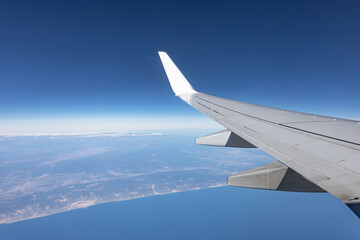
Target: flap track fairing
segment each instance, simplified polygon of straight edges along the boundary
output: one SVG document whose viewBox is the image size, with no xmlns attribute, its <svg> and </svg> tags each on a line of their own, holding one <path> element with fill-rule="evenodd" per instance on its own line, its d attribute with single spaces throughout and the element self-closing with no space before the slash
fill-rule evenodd
<svg viewBox="0 0 360 240">
<path fill-rule="evenodd" d="M 253 145 L 247 141 L 229 130 L 226 130 L 228 129 L 218 132 L 205 136 L 196 139 L 196 144 L 202 145 L 215 146 L 227 147 L 246 148 L 255 148 L 257 147 Z"/>
</svg>

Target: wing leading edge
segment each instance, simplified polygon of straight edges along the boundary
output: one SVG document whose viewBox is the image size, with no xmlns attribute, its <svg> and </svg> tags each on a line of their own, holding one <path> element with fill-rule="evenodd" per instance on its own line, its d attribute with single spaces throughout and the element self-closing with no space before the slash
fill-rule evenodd
<svg viewBox="0 0 360 240">
<path fill-rule="evenodd" d="M 355 121 L 309 114 L 256 105 L 213 96 L 197 92 L 190 84 L 165 52 L 158 52 L 173 90 L 177 96 L 199 111 L 223 125 L 227 130 L 197 139 L 198 144 L 237 147 L 258 147 L 278 160 L 266 166 L 251 170 L 229 177 L 228 181 L 230 185 L 288 191 L 303 191 L 314 192 L 327 191 L 348 205 L 355 214 L 360 218 L 360 124 Z"/>
</svg>

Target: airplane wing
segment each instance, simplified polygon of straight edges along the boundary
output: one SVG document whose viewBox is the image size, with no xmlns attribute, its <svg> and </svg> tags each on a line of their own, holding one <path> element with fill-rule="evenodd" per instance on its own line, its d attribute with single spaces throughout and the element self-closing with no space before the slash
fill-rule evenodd
<svg viewBox="0 0 360 240">
<path fill-rule="evenodd" d="M 348 205 L 355 214 L 360 218 L 360 122 L 338 118 L 309 114 L 240 102 L 201 93 L 193 89 L 184 76 L 165 52 L 159 52 L 160 57 L 171 86 L 176 95 L 196 109 L 225 127 L 224 131 L 219 132 L 196 139 L 197 144 L 215 146 L 249 148 L 257 147 L 277 159 L 275 162 L 228 177 L 228 184 L 234 186 L 284 191 L 313 192 L 328 192 Z"/>
</svg>

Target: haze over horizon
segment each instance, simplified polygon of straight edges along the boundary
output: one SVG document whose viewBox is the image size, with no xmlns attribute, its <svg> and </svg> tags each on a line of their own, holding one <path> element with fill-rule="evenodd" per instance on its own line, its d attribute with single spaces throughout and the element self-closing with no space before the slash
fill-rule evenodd
<svg viewBox="0 0 360 240">
<path fill-rule="evenodd" d="M 18 120 L 24 129 L 34 126 L 34 120 L 52 120 L 54 129 L 57 121 L 73 119 L 72 125 L 76 125 L 79 119 L 137 119 L 139 130 L 143 129 L 141 119 L 173 118 L 173 125 L 180 128 L 189 127 L 176 118 L 192 118 L 201 125 L 210 123 L 203 116 L 174 97 L 157 54 L 159 50 L 166 51 L 197 90 L 202 92 L 242 101 L 305 112 L 358 119 L 359 85 L 360 36 L 359 29 L 360 16 L 356 13 L 359 5 L 351 1 L 279 1 L 275 2 L 261 1 L 229 1 L 225 2 L 209 1 L 144 1 L 105 1 L 100 4 L 96 1 L 1 1 L 0 6 L 0 54 L 2 92 L 0 99 L 0 115 L 2 128 L 9 128 Z M 150 127 L 162 127 L 162 123 Z"/>
</svg>

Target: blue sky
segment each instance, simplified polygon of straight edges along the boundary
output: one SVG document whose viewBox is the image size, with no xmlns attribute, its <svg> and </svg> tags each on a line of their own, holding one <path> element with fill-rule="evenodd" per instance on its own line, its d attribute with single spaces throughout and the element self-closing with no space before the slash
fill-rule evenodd
<svg viewBox="0 0 360 240">
<path fill-rule="evenodd" d="M 197 90 L 211 94 L 249 102 L 307 112 L 350 118 L 360 118 L 358 109 L 360 80 L 360 24 L 359 3 L 354 1 L 76 1 L 0 1 L 0 79 L 1 83 L 0 106 L 0 116 L 3 128 L 10 122 L 18 121 L 25 126 L 27 121 L 40 120 L 78 119 L 163 118 L 191 117 L 200 118 L 200 114 L 174 97 L 157 54 L 158 50 L 166 51 Z"/>
</svg>

